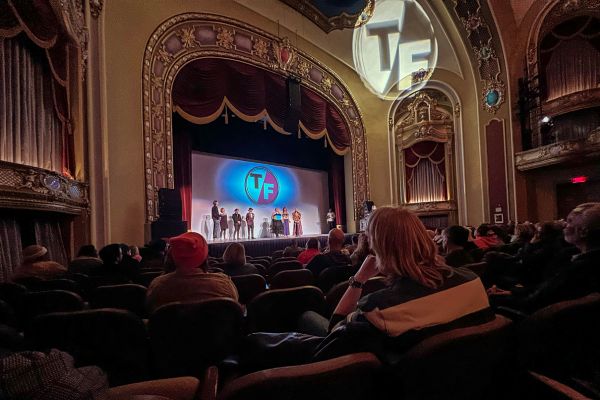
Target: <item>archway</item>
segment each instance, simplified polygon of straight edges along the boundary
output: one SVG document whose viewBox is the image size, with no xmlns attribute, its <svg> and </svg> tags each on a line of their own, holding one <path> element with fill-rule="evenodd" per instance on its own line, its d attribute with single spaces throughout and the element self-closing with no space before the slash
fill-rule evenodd
<svg viewBox="0 0 600 400">
<path fill-rule="evenodd" d="M 235 60 L 269 70 L 285 77 L 295 76 L 301 79 L 301 85 L 312 90 L 328 101 L 337 111 L 346 125 L 351 136 L 352 180 L 354 215 L 359 218 L 362 203 L 369 198 L 368 165 L 364 127 L 360 111 L 344 83 L 328 68 L 310 56 L 291 46 L 287 40 L 281 39 L 236 20 L 210 14 L 186 13 L 174 17 L 162 23 L 151 36 L 145 51 L 143 69 L 142 105 L 143 117 L 146 218 L 147 222 L 155 221 L 158 213 L 156 199 L 159 188 L 174 188 L 172 122 L 173 104 L 172 93 L 175 77 L 184 66 L 194 60 L 207 57 Z"/>
</svg>

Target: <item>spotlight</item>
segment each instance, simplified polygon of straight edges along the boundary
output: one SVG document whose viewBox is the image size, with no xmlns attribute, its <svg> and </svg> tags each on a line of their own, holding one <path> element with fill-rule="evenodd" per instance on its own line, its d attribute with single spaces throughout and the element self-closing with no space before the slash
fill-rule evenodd
<svg viewBox="0 0 600 400">
<path fill-rule="evenodd" d="M 549 118 L 551 117 L 545 116 L 544 116 L 541 121 L 543 123 L 549 123 L 551 119 Z"/>
</svg>

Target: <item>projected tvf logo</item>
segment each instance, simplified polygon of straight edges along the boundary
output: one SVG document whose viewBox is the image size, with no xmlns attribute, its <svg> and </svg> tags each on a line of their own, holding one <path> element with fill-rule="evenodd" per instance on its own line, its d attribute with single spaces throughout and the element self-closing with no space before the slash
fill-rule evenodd
<svg viewBox="0 0 600 400">
<path fill-rule="evenodd" d="M 249 199 L 256 204 L 263 205 L 273 203 L 277 198 L 279 194 L 279 183 L 275 174 L 269 169 L 265 167 L 259 166 L 253 168 L 246 174 L 245 181 L 245 187 L 246 193 Z"/>
<path fill-rule="evenodd" d="M 430 20 L 420 4 L 413 0 L 378 0 L 372 16 L 367 23 L 354 31 L 353 42 L 353 56 L 355 66 L 365 85 L 375 94 L 382 98 L 389 99 L 395 99 L 408 89 L 417 89 L 423 86 L 435 67 L 437 60 L 437 43 Z"/>
</svg>

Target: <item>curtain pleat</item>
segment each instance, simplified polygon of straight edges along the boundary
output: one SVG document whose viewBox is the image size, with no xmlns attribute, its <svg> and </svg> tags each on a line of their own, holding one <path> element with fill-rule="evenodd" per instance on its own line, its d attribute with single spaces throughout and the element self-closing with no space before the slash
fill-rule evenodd
<svg viewBox="0 0 600 400">
<path fill-rule="evenodd" d="M 430 141 L 422 141 L 404 150 L 406 187 L 407 203 L 414 203 L 442 201 L 447 200 L 447 196 L 445 172 L 445 157 L 444 144 Z"/>
<path fill-rule="evenodd" d="M 20 227 L 15 217 L 3 216 L 0 219 L 0 282 L 7 282 L 12 274 L 14 269 L 22 264 L 22 247 Z"/>
<path fill-rule="evenodd" d="M 61 227 L 59 221 L 53 220 L 37 220 L 33 222 L 34 226 L 34 231 L 36 243 L 40 245 L 45 246 L 48 250 L 49 259 L 57 262 L 64 266 L 68 265 L 68 260 L 66 250 L 64 246 Z"/>
</svg>

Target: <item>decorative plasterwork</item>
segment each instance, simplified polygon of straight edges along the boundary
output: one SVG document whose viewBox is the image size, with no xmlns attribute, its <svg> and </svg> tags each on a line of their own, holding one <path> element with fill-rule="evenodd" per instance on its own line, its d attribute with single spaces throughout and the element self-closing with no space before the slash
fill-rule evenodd
<svg viewBox="0 0 600 400">
<path fill-rule="evenodd" d="M 74 214 L 79 214 L 88 210 L 89 206 L 87 184 L 67 178 L 52 171 L 23 165 L 0 161 L 0 208 L 33 209 L 45 211 L 56 211 Z"/>
<path fill-rule="evenodd" d="M 596 107 L 600 107 L 600 88 L 587 90 L 574 93 L 545 102 L 542 106 L 542 115 L 552 116 L 564 114 L 583 109 L 587 109 Z"/>
<path fill-rule="evenodd" d="M 478 63 L 478 69 L 479 77 L 483 87 L 481 100 L 482 108 L 490 113 L 495 114 L 505 101 L 505 85 L 502 79 L 502 74 L 501 63 L 497 53 L 500 47 L 495 41 L 495 37 L 493 29 L 494 23 L 488 23 L 486 15 L 482 11 L 482 6 L 479 0 L 453 0 L 453 7 L 448 1 L 446 4 L 460 22 L 463 27 L 474 56 Z"/>
<path fill-rule="evenodd" d="M 66 31 L 80 50 L 81 66 L 82 71 L 81 78 L 85 79 L 88 57 L 88 49 L 89 35 L 85 20 L 85 15 L 83 5 L 83 0 L 50 0 L 50 3 L 55 13 L 62 23 Z M 90 2 L 99 1 L 101 4 L 103 0 L 90 0 Z"/>
<path fill-rule="evenodd" d="M 585 139 L 562 142 L 540 147 L 527 151 L 516 153 L 515 158 L 515 164 L 518 170 L 522 171 L 549 166 L 567 161 L 580 160 L 584 158 L 600 157 L 600 129 L 593 132 Z"/>
<path fill-rule="evenodd" d="M 284 3 L 298 11 L 324 31 L 327 33 L 337 29 L 339 30 L 358 27 L 364 25 L 371 17 L 373 13 L 375 5 L 375 0 L 365 0 L 365 7 L 360 13 L 354 14 L 349 14 L 344 12 L 339 15 L 329 17 L 324 14 L 309 0 L 280 0 Z"/>
<path fill-rule="evenodd" d="M 90 12 L 92 16 L 93 17 L 97 19 L 101 13 L 103 6 L 104 0 L 89 0 L 90 8 Z"/>
<path fill-rule="evenodd" d="M 438 202 L 416 203 L 408 204 L 403 204 L 403 208 L 407 208 L 418 215 L 425 215 L 446 214 L 457 211 L 457 206 L 455 201 L 442 201 Z"/>
<path fill-rule="evenodd" d="M 367 144 L 361 112 L 345 85 L 333 72 L 314 58 L 290 45 L 287 41 L 239 21 L 211 14 L 188 13 L 175 16 L 162 23 L 152 34 L 146 46 L 143 63 L 143 80 L 142 91 L 146 216 L 148 223 L 157 219 L 157 198 L 158 188 L 174 188 L 172 136 L 172 88 L 177 74 L 188 62 L 203 58 L 222 58 L 248 63 L 287 77 L 292 76 L 301 78 L 301 84 L 318 93 L 339 111 L 351 134 L 352 178 L 355 216 L 359 217 L 363 202 L 369 199 Z"/>
</svg>

